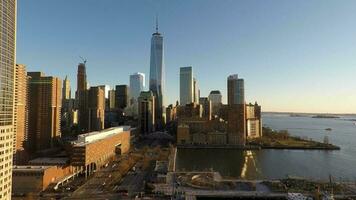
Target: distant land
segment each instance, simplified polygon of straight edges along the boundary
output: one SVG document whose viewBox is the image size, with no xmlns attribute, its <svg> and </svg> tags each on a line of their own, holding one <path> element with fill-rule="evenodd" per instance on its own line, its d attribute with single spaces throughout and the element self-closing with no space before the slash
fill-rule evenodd
<svg viewBox="0 0 356 200">
<path fill-rule="evenodd" d="M 278 114 L 293 115 L 297 116 L 310 117 L 319 115 L 323 115 L 327 116 L 330 115 L 345 116 L 349 116 L 356 115 L 356 113 L 315 113 L 299 112 L 286 112 L 270 111 L 263 111 L 262 114 Z"/>
</svg>

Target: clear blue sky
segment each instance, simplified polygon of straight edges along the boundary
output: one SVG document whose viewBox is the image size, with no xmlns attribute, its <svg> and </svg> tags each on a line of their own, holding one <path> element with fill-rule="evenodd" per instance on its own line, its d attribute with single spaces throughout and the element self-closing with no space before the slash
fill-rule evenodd
<svg viewBox="0 0 356 200">
<path fill-rule="evenodd" d="M 149 70 L 150 40 L 154 28 L 155 14 L 159 15 L 160 32 L 164 34 L 166 75 L 166 91 L 168 103 L 172 103 L 179 99 L 179 67 L 192 65 L 200 86 L 202 96 L 207 96 L 210 90 L 218 89 L 222 91 L 224 100 L 226 100 L 226 77 L 230 74 L 236 73 L 245 80 L 246 94 L 247 101 L 259 101 L 264 111 L 334 112 L 345 113 L 356 113 L 356 0 L 300 0 L 296 1 L 274 0 L 261 1 L 215 0 L 139 0 L 18 0 L 17 62 L 26 64 L 29 71 L 42 71 L 49 75 L 63 77 L 67 74 L 71 81 L 72 90 L 76 90 L 76 75 L 77 65 L 80 61 L 79 55 L 87 58 L 87 74 L 90 85 L 106 84 L 111 85 L 128 84 L 129 74 L 139 71 L 145 73 L 147 81 Z"/>
</svg>

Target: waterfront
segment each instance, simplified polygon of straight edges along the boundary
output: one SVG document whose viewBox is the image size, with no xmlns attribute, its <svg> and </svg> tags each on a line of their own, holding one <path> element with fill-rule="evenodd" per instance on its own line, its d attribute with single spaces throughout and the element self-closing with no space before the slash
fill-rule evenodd
<svg viewBox="0 0 356 200">
<path fill-rule="evenodd" d="M 307 177 L 315 179 L 327 179 L 330 173 L 336 180 L 356 180 L 356 145 L 356 127 L 350 119 L 356 119 L 356 116 L 341 116 L 341 118 L 329 119 L 312 118 L 308 116 L 298 117 L 291 117 L 287 114 L 263 114 L 263 124 L 277 130 L 287 129 L 292 135 L 311 138 L 317 141 L 323 141 L 324 137 L 328 136 L 330 142 L 341 147 L 340 151 L 296 150 L 276 150 L 244 151 L 229 149 L 179 149 L 177 156 L 177 170 L 217 170 L 224 176 L 228 176 L 249 179 L 258 179 L 269 178 L 271 179 L 284 178 L 288 175 L 302 177 Z M 326 131 L 325 128 L 331 128 L 333 131 Z"/>
</svg>

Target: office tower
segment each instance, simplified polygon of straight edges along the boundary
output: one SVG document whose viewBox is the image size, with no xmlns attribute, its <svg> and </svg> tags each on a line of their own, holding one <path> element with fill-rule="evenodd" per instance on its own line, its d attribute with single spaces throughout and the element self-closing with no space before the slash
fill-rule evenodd
<svg viewBox="0 0 356 200">
<path fill-rule="evenodd" d="M 208 97 L 212 104 L 212 115 L 214 116 L 218 115 L 222 106 L 222 96 L 220 91 L 218 90 L 212 90 L 209 95 Z"/>
<path fill-rule="evenodd" d="M 79 63 L 78 67 L 77 76 L 77 92 L 80 91 L 88 90 L 87 89 L 87 84 L 86 67 L 85 62 L 83 63 Z"/>
<path fill-rule="evenodd" d="M 98 131 L 104 129 L 104 125 L 105 105 L 105 94 L 104 90 L 100 87 L 91 87 L 88 92 L 88 120 L 89 118 L 88 125 L 88 131 Z"/>
<path fill-rule="evenodd" d="M 151 91 L 144 91 L 142 92 L 141 92 L 139 97 L 138 100 L 138 109 L 139 117 L 138 115 L 139 121 L 139 129 L 141 133 L 141 134 L 145 134 L 153 132 L 155 129 L 155 104 L 155 97 Z"/>
<path fill-rule="evenodd" d="M 156 23 L 156 32 L 152 34 L 151 43 L 150 67 L 149 90 L 152 91 L 155 97 L 156 103 L 155 107 L 156 111 L 155 112 L 155 116 L 156 120 L 155 120 L 157 128 L 159 129 L 163 128 L 164 122 L 164 98 L 165 80 L 164 59 L 163 40 L 163 36 L 158 31 L 158 23 Z"/>
<path fill-rule="evenodd" d="M 99 87 L 104 90 L 104 95 L 105 99 L 109 98 L 109 92 L 111 89 L 109 85 L 100 85 L 96 87 Z"/>
<path fill-rule="evenodd" d="M 29 93 L 28 98 L 29 102 L 29 118 L 28 139 L 31 152 L 39 151 L 54 147 L 58 138 L 61 136 L 60 128 L 61 96 L 62 87 L 61 86 L 61 80 L 56 77 L 46 76 L 41 72 L 28 72 L 27 74 L 29 77 Z"/>
<path fill-rule="evenodd" d="M 129 87 L 126 85 L 117 85 L 116 88 L 116 92 L 115 90 L 116 97 L 115 101 L 116 105 L 116 108 L 121 109 L 122 109 L 126 108 L 129 104 Z"/>
<path fill-rule="evenodd" d="M 70 82 L 67 76 L 66 76 L 64 80 L 63 79 L 62 95 L 62 100 L 72 99 L 71 98 L 71 91 Z"/>
<path fill-rule="evenodd" d="M 197 78 L 193 78 L 193 102 L 195 103 L 199 103 L 200 93 L 199 86 L 198 88 L 198 83 L 196 79 Z"/>
<path fill-rule="evenodd" d="M 28 131 L 28 107 L 27 103 L 28 93 L 27 91 L 28 87 L 26 69 L 25 65 L 16 64 L 15 68 L 14 81 L 14 127 L 14 154 L 13 159 L 15 165 L 25 164 L 28 159 L 28 155 L 26 151 L 26 146 Z"/>
<path fill-rule="evenodd" d="M 246 137 L 246 119 L 245 110 L 244 87 L 244 83 L 243 79 L 239 79 L 237 74 L 229 76 L 227 81 L 228 99 L 228 143 L 235 145 L 245 145 Z"/>
<path fill-rule="evenodd" d="M 77 108 L 76 101 L 75 99 L 65 99 L 63 100 L 62 101 L 61 122 L 61 134 L 64 135 L 72 132 L 72 128 L 76 125 L 78 124 L 78 112 Z"/>
<path fill-rule="evenodd" d="M 209 120 L 211 120 L 212 116 L 212 104 L 210 100 L 206 97 L 200 97 L 199 100 L 199 104 L 202 105 L 203 109 L 203 114 L 201 115 Z"/>
<path fill-rule="evenodd" d="M 115 102 L 116 96 L 115 92 L 117 92 L 113 89 L 109 91 L 109 96 L 108 94 L 109 98 L 109 109 L 111 110 L 115 109 Z"/>
<path fill-rule="evenodd" d="M 78 67 L 77 76 L 77 84 L 76 99 L 78 106 L 78 119 L 79 131 L 82 133 L 87 131 L 88 125 L 88 96 L 87 85 L 88 87 L 86 72 L 86 62 L 82 63 L 79 63 Z"/>
<path fill-rule="evenodd" d="M 130 94 L 132 99 L 134 99 L 134 101 L 138 101 L 137 100 L 140 95 L 140 92 L 144 90 L 145 84 L 145 74 L 138 72 L 131 75 L 130 76 Z"/>
<path fill-rule="evenodd" d="M 180 70 L 180 105 L 184 105 L 192 103 L 194 99 L 193 100 L 194 96 L 193 74 L 193 70 L 191 66 L 187 67 L 181 67 Z"/>
<path fill-rule="evenodd" d="M 0 27 L 1 28 L 0 35 L 1 40 L 0 47 L 1 47 L 0 56 L 1 61 L 0 64 L 0 109 L 0 145 L 2 153 L 0 161 L 0 199 L 11 199 L 12 164 L 13 158 L 13 128 L 14 130 L 13 122 L 14 80 L 14 72 L 16 52 L 16 0 L 1 0 L 0 5 L 1 20 Z"/>
<path fill-rule="evenodd" d="M 228 105 L 237 104 L 245 104 L 244 84 L 244 80 L 243 79 L 239 79 L 237 74 L 233 74 L 235 75 L 230 75 L 228 78 Z"/>
</svg>

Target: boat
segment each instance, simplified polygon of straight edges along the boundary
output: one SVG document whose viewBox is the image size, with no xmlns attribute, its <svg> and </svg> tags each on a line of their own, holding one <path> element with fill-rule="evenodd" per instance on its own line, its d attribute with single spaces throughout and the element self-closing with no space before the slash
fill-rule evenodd
<svg viewBox="0 0 356 200">
<path fill-rule="evenodd" d="M 328 131 L 332 131 L 332 129 L 331 128 L 327 128 L 324 130 Z"/>
</svg>

